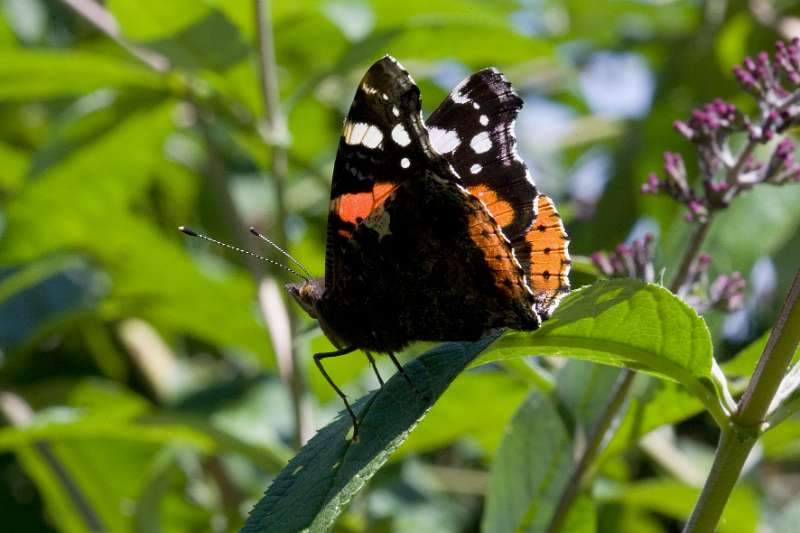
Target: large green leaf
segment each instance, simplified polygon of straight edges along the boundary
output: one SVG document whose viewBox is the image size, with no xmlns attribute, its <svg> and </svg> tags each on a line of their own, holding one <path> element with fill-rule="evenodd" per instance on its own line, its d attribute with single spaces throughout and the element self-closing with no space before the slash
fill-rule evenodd
<svg viewBox="0 0 800 533">
<path fill-rule="evenodd" d="M 352 406 L 360 421 L 359 441 L 355 442 L 350 439 L 351 421 L 343 412 L 338 418 L 317 433 L 289 463 L 278 476 L 252 511 L 243 529 L 244 532 L 274 532 L 297 531 L 307 528 L 316 531 L 328 528 L 350 500 L 376 472 L 389 456 L 407 437 L 410 432 L 455 378 L 495 337 L 491 336 L 474 343 L 448 343 L 433 349 L 407 365 L 404 369 L 418 391 L 413 390 L 400 375 L 395 375 L 380 389 L 361 399 Z"/>
<path fill-rule="evenodd" d="M 572 470 L 576 442 L 585 440 L 585 434 L 593 426 L 618 378 L 618 369 L 572 360 L 560 370 L 557 377 L 557 387 L 551 396 L 534 391 L 514 415 L 492 464 L 483 530 L 488 533 L 545 531 L 550 523 Z M 580 497 L 573 505 L 563 525 L 563 531 L 593 531 L 595 521 L 593 504 Z"/>
<path fill-rule="evenodd" d="M 53 98 L 83 94 L 104 87 L 130 87 L 142 89 L 158 89 L 163 87 L 163 79 L 153 72 L 134 63 L 100 55 L 76 51 L 63 52 L 50 50 L 18 50 L 0 50 L 0 64 L 4 66 L 0 70 L 0 100 L 31 100 L 39 98 Z"/>
<path fill-rule="evenodd" d="M 712 346 L 707 326 L 695 311 L 663 287 L 628 279 L 603 281 L 575 291 L 563 300 L 554 316 L 533 332 L 514 332 L 506 335 L 478 359 L 477 364 L 518 356 L 553 355 L 578 358 L 601 363 L 638 369 L 680 382 L 701 400 L 714 417 L 722 424 L 733 403 L 724 377 L 712 356 Z"/>
<path fill-rule="evenodd" d="M 548 396 L 533 392 L 512 419 L 492 465 L 486 509 L 483 519 L 483 530 L 488 533 L 526 531 L 533 532 L 545 530 L 555 510 L 556 505 L 570 474 L 574 447 L 574 441 L 569 427 L 559 414 L 556 403 Z"/>
</svg>

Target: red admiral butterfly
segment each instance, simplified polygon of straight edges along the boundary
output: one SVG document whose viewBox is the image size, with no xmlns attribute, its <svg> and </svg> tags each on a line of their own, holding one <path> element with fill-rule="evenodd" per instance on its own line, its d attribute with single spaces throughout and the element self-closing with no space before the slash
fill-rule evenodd
<svg viewBox="0 0 800 533">
<path fill-rule="evenodd" d="M 505 77 L 495 69 L 483 69 L 461 82 L 426 122 L 421 115 L 420 91 L 408 72 L 393 58 L 388 55 L 370 67 L 359 86 L 344 125 L 334 168 L 327 231 L 325 278 L 286 285 L 288 289 L 339 350 L 313 355 L 318 368 L 344 402 L 357 432 L 358 422 L 345 396 L 326 373 L 321 360 L 363 349 L 375 370 L 372 352 L 388 354 L 402 373 L 393 354 L 413 341 L 476 340 L 495 328 L 534 330 L 551 314 L 560 299 L 569 289 L 568 274 L 570 267 L 567 235 L 551 199 L 538 193 L 530 173 L 516 152 L 513 125 L 522 103 Z"/>
</svg>

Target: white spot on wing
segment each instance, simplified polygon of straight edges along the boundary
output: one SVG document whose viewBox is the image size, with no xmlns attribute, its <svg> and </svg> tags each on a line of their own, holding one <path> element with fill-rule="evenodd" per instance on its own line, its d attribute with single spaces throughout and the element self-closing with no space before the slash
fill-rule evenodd
<svg viewBox="0 0 800 533">
<path fill-rule="evenodd" d="M 347 144 L 355 145 L 360 144 L 365 134 L 368 127 L 367 123 L 354 123 L 348 120 L 345 123 L 343 130 L 343 135 L 344 139 Z"/>
<path fill-rule="evenodd" d="M 399 145 L 403 147 L 409 145 L 411 141 L 409 136 L 406 130 L 402 124 L 398 124 L 391 130 L 391 136 L 394 141 Z"/>
<path fill-rule="evenodd" d="M 475 163 L 470 167 L 470 171 L 472 174 L 476 174 L 480 172 L 482 169 L 482 165 Z"/>
<path fill-rule="evenodd" d="M 473 108 L 477 110 L 480 109 L 480 105 L 476 102 L 472 102 L 472 104 Z"/>
<path fill-rule="evenodd" d="M 463 80 L 451 91 L 450 96 L 454 103 L 459 104 L 464 104 L 470 102 L 470 98 L 462 93 L 463 89 L 470 78 L 467 78 Z"/>
<path fill-rule="evenodd" d="M 399 117 L 400 113 L 398 108 L 396 107 L 398 106 L 392 106 L 392 112 L 395 117 Z"/>
<path fill-rule="evenodd" d="M 487 116 L 485 115 L 480 115 L 479 120 L 480 124 L 484 126 L 488 125 L 489 120 Z"/>
<path fill-rule="evenodd" d="M 373 125 L 369 125 L 367 129 L 365 134 L 362 139 L 361 142 L 365 147 L 373 149 L 377 147 L 381 142 L 383 138 L 383 134 L 377 127 Z"/>
<path fill-rule="evenodd" d="M 446 130 L 434 127 L 429 128 L 429 136 L 431 144 L 436 151 L 441 154 L 445 154 L 453 151 L 461 144 L 461 140 L 455 130 Z"/>
<path fill-rule="evenodd" d="M 352 145 L 356 145 L 361 144 L 368 148 L 376 148 L 381 142 L 383 138 L 383 134 L 376 126 L 361 122 L 355 123 L 346 120 L 343 130 L 343 137 L 346 143 Z"/>
<path fill-rule="evenodd" d="M 410 161 L 409 159 L 404 157 L 405 158 L 402 158 L 400 163 L 402 168 L 406 169 L 410 167 Z"/>
<path fill-rule="evenodd" d="M 479 133 L 472 138 L 470 142 L 470 145 L 473 151 L 478 154 L 483 153 L 489 151 L 492 147 L 492 143 L 488 132 L 484 131 Z"/>
</svg>

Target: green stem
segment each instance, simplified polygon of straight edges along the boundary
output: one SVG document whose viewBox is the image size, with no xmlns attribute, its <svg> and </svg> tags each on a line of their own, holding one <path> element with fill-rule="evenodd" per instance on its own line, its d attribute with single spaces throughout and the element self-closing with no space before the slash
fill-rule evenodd
<svg viewBox="0 0 800 533">
<path fill-rule="evenodd" d="M 612 396 L 592 429 L 587 445 L 574 469 L 560 498 L 553 516 L 547 530 L 548 533 L 557 533 L 565 520 L 573 503 L 577 496 L 586 474 L 607 440 L 606 437 L 624 402 L 636 375 L 633 370 L 623 370 L 618 377 Z"/>
<path fill-rule="evenodd" d="M 275 141 L 272 147 L 272 174 L 276 195 L 276 215 L 278 222 L 276 226 L 276 241 L 284 250 L 288 250 L 288 241 L 284 226 L 287 216 L 285 193 L 285 187 L 288 174 L 288 153 L 284 143 L 288 137 L 286 121 L 281 110 L 277 68 L 270 2 L 266 0 L 254 0 L 254 14 L 256 21 L 261 94 L 265 110 L 264 121 L 269 131 L 267 137 Z M 307 415 L 311 410 L 305 392 L 307 388 L 304 376 L 298 364 L 297 351 L 292 343 L 285 357 L 279 357 L 278 363 L 282 366 L 281 375 L 285 380 L 292 400 L 292 407 L 295 424 L 294 446 L 298 449 L 311 437 L 313 430 Z M 296 316 L 289 310 L 289 335 L 292 339 L 296 330 Z"/>
<path fill-rule="evenodd" d="M 689 240 L 689 243 L 684 253 L 676 274 L 669 288 L 671 292 L 678 294 L 681 288 L 686 282 L 692 265 L 696 259 L 702 245 L 707 235 L 711 220 L 711 213 L 705 221 L 697 224 L 694 228 Z"/>
<path fill-rule="evenodd" d="M 691 516 L 684 529 L 683 533 L 713 533 L 716 529 L 717 524 L 731 493 L 737 482 L 741 471 L 748 456 L 757 439 L 757 432 L 742 432 L 732 425 L 722 431 L 714 462 L 703 489 Z"/>
<path fill-rule="evenodd" d="M 713 466 L 690 518 L 684 529 L 684 533 L 712 533 L 716 528 L 723 510 L 738 479 L 745 461 L 756 442 L 770 404 L 783 378 L 800 341 L 800 269 L 796 274 L 794 280 L 755 372 L 735 414 L 731 418 L 731 424 L 723 430 Z"/>
</svg>

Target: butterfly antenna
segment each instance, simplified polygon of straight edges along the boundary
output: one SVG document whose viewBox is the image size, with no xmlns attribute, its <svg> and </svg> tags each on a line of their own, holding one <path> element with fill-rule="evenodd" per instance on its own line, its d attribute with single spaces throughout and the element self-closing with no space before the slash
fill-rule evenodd
<svg viewBox="0 0 800 533">
<path fill-rule="evenodd" d="M 309 277 L 312 277 L 311 273 L 306 269 L 307 268 L 287 252 L 279 246 L 264 235 L 251 226 L 249 230 L 252 234 L 266 242 L 272 246 L 294 263 Z"/>
<path fill-rule="evenodd" d="M 193 237 L 197 237 L 215 244 L 222 247 L 244 254 L 254 257 L 260 260 L 274 265 L 306 281 L 310 281 L 308 277 L 299 273 L 287 266 L 255 253 L 227 243 L 222 242 L 206 235 L 197 232 L 185 226 L 179 226 L 178 230 L 185 234 Z"/>
</svg>

